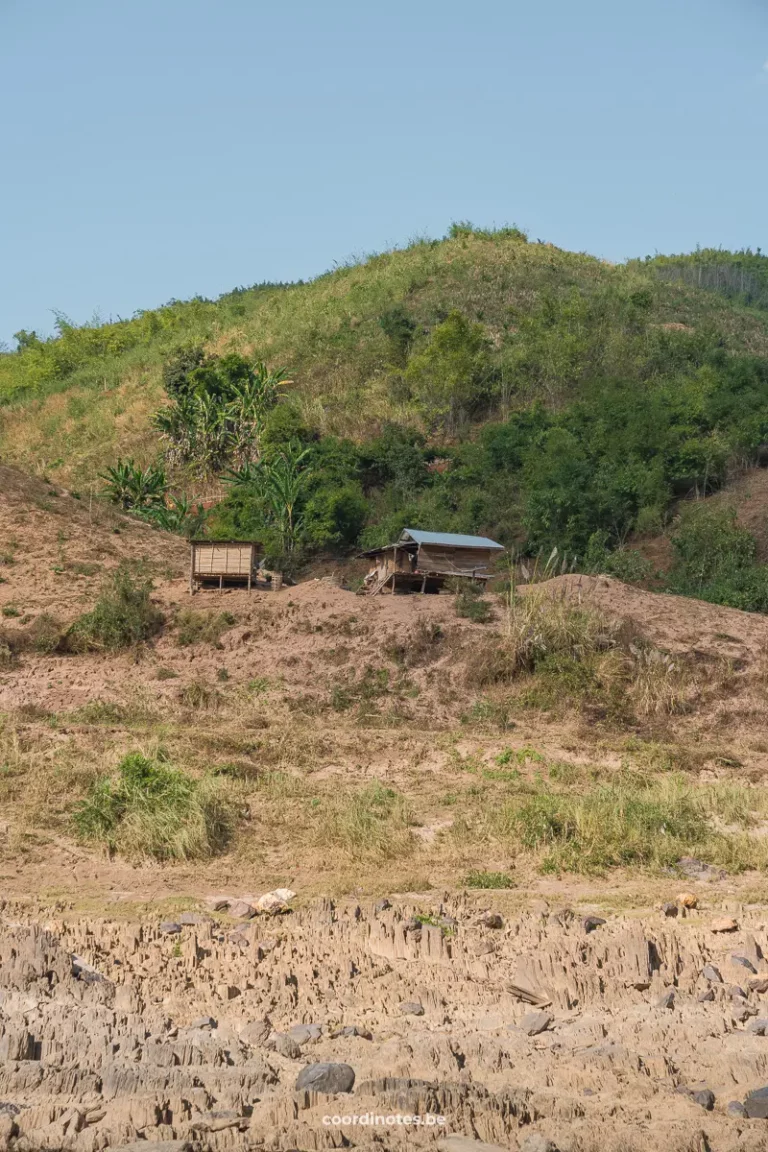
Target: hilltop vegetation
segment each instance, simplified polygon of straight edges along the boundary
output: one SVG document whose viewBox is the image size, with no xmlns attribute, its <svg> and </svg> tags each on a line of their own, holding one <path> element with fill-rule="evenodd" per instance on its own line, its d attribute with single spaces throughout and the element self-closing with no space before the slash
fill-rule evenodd
<svg viewBox="0 0 768 1152">
<path fill-rule="evenodd" d="M 307 284 L 256 286 L 209 301 L 176 302 L 125 321 L 76 327 L 60 317 L 53 340 L 21 332 L 17 352 L 0 355 L 0 453 L 18 463 L 79 487 L 129 459 L 158 495 L 142 509 L 167 527 L 182 527 L 191 506 L 180 494 L 225 496 L 206 518 L 210 533 L 264 536 L 274 554 L 376 544 L 407 523 L 446 530 L 483 531 L 530 551 L 555 546 L 597 566 L 634 531 L 659 531 L 679 498 L 720 488 L 734 462 L 754 463 L 768 437 L 768 261 L 759 253 L 705 252 L 615 265 L 529 241 L 516 227 L 489 232 L 455 224 L 444 241 L 422 241 L 334 271 Z"/>
</svg>

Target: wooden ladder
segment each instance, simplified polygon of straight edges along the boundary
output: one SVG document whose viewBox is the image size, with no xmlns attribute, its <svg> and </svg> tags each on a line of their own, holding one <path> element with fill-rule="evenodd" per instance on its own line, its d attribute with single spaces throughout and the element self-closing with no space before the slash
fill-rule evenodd
<svg viewBox="0 0 768 1152">
<path fill-rule="evenodd" d="M 370 591 L 369 595 L 373 596 L 381 593 L 386 585 L 392 578 L 392 574 L 390 573 L 379 580 Z"/>
</svg>

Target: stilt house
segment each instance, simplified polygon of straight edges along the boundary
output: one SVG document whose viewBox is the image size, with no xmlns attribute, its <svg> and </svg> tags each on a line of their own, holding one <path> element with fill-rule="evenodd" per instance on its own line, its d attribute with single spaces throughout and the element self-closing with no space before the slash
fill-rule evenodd
<svg viewBox="0 0 768 1152">
<path fill-rule="evenodd" d="M 389 590 L 392 594 L 405 592 L 438 593 L 448 577 L 458 577 L 481 581 L 490 580 L 493 561 L 503 550 L 503 546 L 489 538 L 409 529 L 405 529 L 397 542 L 362 554 L 374 560 L 375 566 L 365 580 L 371 595 Z"/>
</svg>

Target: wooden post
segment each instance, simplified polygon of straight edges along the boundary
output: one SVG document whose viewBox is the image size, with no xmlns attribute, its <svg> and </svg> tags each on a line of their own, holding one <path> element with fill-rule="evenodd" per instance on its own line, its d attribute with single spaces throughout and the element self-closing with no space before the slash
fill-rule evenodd
<svg viewBox="0 0 768 1152">
<path fill-rule="evenodd" d="M 194 571 L 196 548 L 196 544 L 191 543 L 190 567 L 189 576 L 189 586 L 190 594 L 194 594 Z"/>
<path fill-rule="evenodd" d="M 421 591 L 422 596 L 425 592 L 426 588 L 427 577 L 426 572 L 423 577 Z"/>
</svg>

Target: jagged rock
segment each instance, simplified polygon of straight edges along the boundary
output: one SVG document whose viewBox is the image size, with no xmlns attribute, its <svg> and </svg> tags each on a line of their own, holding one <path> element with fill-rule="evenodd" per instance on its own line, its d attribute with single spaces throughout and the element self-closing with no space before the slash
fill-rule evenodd
<svg viewBox="0 0 768 1152">
<path fill-rule="evenodd" d="M 159 929 L 160 932 L 165 935 L 175 935 L 181 933 L 181 926 L 178 922 L 170 921 L 165 921 L 160 924 Z"/>
<path fill-rule="evenodd" d="M 297 1059 L 301 1058 L 301 1048 L 298 1042 L 286 1033 L 277 1033 L 274 1037 L 271 1045 L 278 1054 L 290 1059 Z"/>
<path fill-rule="evenodd" d="M 322 1026 L 317 1024 L 311 1024 L 307 1025 L 297 1024 L 288 1029 L 287 1034 L 297 1045 L 302 1045 L 318 1039 L 322 1036 Z"/>
<path fill-rule="evenodd" d="M 677 896 L 678 904 L 682 906 L 684 909 L 691 910 L 695 909 L 698 905 L 698 899 L 695 894 L 688 892 L 683 892 Z"/>
<path fill-rule="evenodd" d="M 195 926 L 214 922 L 212 917 L 208 915 L 189 911 L 180 914 L 178 923 L 183 926 Z"/>
<path fill-rule="evenodd" d="M 404 932 L 420 932 L 422 929 L 422 921 L 415 916 L 412 916 L 403 923 L 403 928 Z"/>
<path fill-rule="evenodd" d="M 701 975 L 711 983 L 722 983 L 722 976 L 718 968 L 712 964 L 707 964 L 702 968 Z"/>
<path fill-rule="evenodd" d="M 402 1015 L 406 1015 L 423 1016 L 425 1011 L 421 1003 L 413 1001 L 400 1003 L 398 1010 Z"/>
<path fill-rule="evenodd" d="M 491 954 L 495 952 L 497 946 L 493 941 L 485 940 L 480 940 L 475 945 L 473 949 L 475 955 L 480 956 Z"/>
<path fill-rule="evenodd" d="M 746 1109 L 742 1103 L 738 1101 L 730 1101 L 726 1107 L 726 1115 L 733 1118 L 746 1119 L 749 1117 Z"/>
<path fill-rule="evenodd" d="M 715 1104 L 715 1095 L 710 1089 L 702 1089 L 692 1092 L 692 1100 L 707 1111 L 712 1111 Z"/>
<path fill-rule="evenodd" d="M 392 906 L 390 901 L 386 898 L 382 898 L 375 903 L 374 908 L 375 913 L 379 914 L 384 911 L 389 910 Z"/>
<path fill-rule="evenodd" d="M 251 1046 L 261 1046 L 265 1044 L 272 1032 L 272 1028 L 270 1022 L 266 1019 L 259 1019 L 251 1022 L 244 1027 L 240 1034 L 240 1038 L 247 1044 Z"/>
<path fill-rule="evenodd" d="M 746 1027 L 747 1032 L 761 1036 L 764 1036 L 768 1027 L 768 1018 L 757 1017 L 750 1020 Z"/>
<path fill-rule="evenodd" d="M 192 1022 L 189 1027 L 195 1030 L 200 1030 L 207 1029 L 212 1030 L 218 1027 L 217 1021 L 212 1016 L 203 1016 Z"/>
<path fill-rule="evenodd" d="M 332 1033 L 332 1038 L 359 1037 L 369 1041 L 372 1040 L 372 1033 L 363 1027 L 356 1025 L 346 1025 L 337 1030 Z"/>
<path fill-rule="evenodd" d="M 437 1145 L 438 1152 L 507 1152 L 507 1150 L 496 1144 L 491 1144 L 465 1136 L 453 1135 L 438 1140 Z"/>
<path fill-rule="evenodd" d="M 768 992 L 768 977 L 757 977 L 759 978 L 749 980 L 748 985 L 750 991 L 762 994 Z"/>
<path fill-rule="evenodd" d="M 480 922 L 484 927 L 495 930 L 502 929 L 504 925 L 503 917 L 498 913 L 486 912 L 481 918 Z"/>
<path fill-rule="evenodd" d="M 674 1008 L 675 1004 L 675 990 L 671 989 L 660 996 L 656 1002 L 656 1007 L 670 1010 Z"/>
<path fill-rule="evenodd" d="M 715 933 L 723 933 L 732 932 L 738 930 L 738 923 L 733 917 L 723 917 L 715 920 L 710 926 L 710 930 Z"/>
<path fill-rule="evenodd" d="M 661 906 L 661 910 L 666 917 L 677 917 L 679 911 L 677 903 L 673 902 L 666 902 Z"/>
<path fill-rule="evenodd" d="M 73 976 L 86 983 L 93 983 L 106 981 L 106 978 L 94 967 L 78 956 L 73 954 L 71 959 Z"/>
<path fill-rule="evenodd" d="M 733 963 L 742 966 L 752 973 L 756 975 L 757 971 L 751 961 L 745 956 L 738 953 L 733 953 L 730 958 Z"/>
<path fill-rule="evenodd" d="M 299 1073 L 295 1086 L 296 1090 L 305 1090 L 319 1092 L 324 1094 L 345 1093 L 351 1092 L 355 1082 L 355 1072 L 349 1064 L 341 1063 L 320 1062 L 308 1065 Z"/>
<path fill-rule="evenodd" d="M 699 1003 L 712 1002 L 715 1000 L 715 993 L 711 988 L 703 992 L 698 995 L 697 1000 Z"/>
<path fill-rule="evenodd" d="M 747 998 L 747 993 L 741 986 L 734 984 L 729 986 L 728 987 L 728 993 L 731 999 L 737 1000 L 735 999 L 746 1000 Z"/>
<path fill-rule="evenodd" d="M 519 1022 L 519 1029 L 529 1036 L 533 1036 L 545 1031 L 549 1028 L 553 1021 L 553 1017 L 548 1013 L 544 1011 L 533 1011 L 525 1014 Z"/>
<path fill-rule="evenodd" d="M 584 917 L 582 924 L 583 929 L 586 933 L 590 933 L 606 923 L 606 919 L 593 915 Z"/>
</svg>

